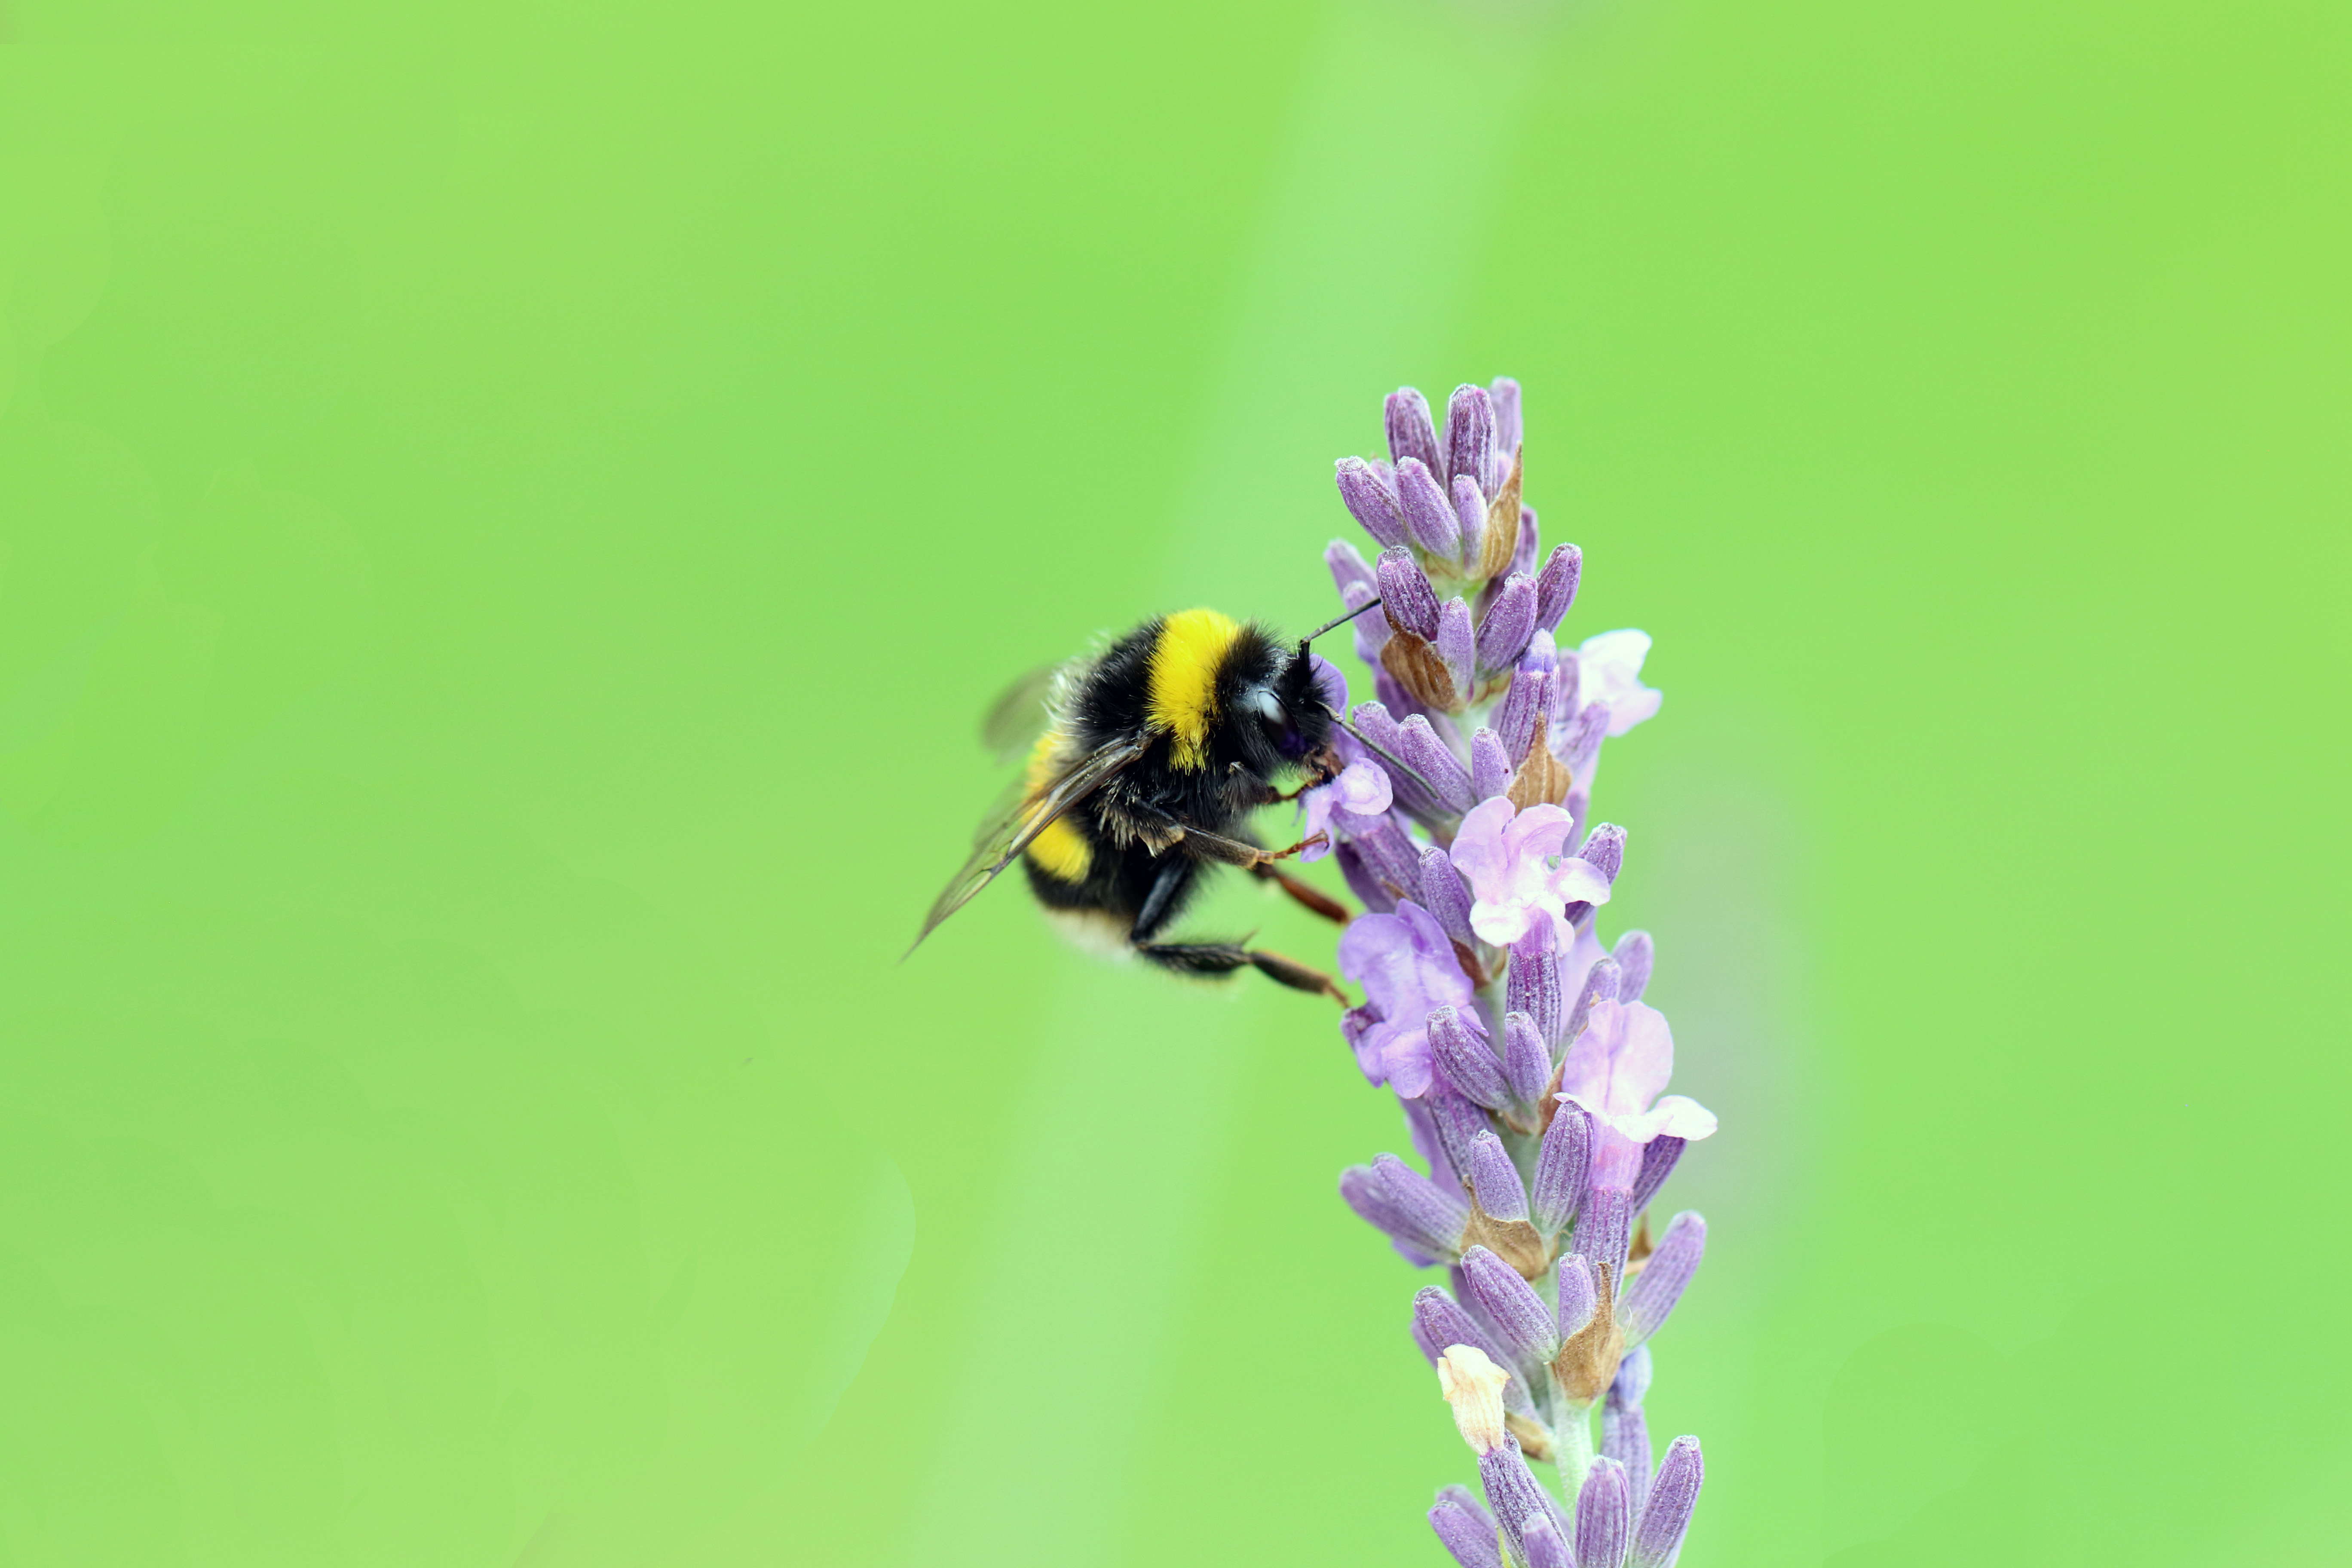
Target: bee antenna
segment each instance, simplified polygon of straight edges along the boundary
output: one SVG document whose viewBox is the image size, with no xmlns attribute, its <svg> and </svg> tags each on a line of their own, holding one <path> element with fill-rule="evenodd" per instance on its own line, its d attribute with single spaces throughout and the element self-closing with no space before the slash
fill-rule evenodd
<svg viewBox="0 0 2352 1568">
<path fill-rule="evenodd" d="M 1381 597 L 1375 596 L 1363 605 L 1354 608 L 1314 631 L 1300 640 L 1299 647 L 1302 657 L 1313 641 L 1348 623 L 1367 611 L 1379 606 L 1382 602 Z"/>
</svg>

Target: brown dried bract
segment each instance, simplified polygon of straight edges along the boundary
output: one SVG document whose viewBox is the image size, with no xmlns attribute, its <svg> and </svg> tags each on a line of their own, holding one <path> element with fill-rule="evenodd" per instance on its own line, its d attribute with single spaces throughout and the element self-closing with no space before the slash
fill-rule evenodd
<svg viewBox="0 0 2352 1568">
<path fill-rule="evenodd" d="M 1496 579 L 1507 569 L 1514 556 L 1520 531 L 1523 442 L 1514 452 L 1508 475 L 1488 509 L 1481 538 L 1481 550 L 1475 574 L 1483 579 Z"/>
<path fill-rule="evenodd" d="M 1599 1305 L 1591 1322 L 1565 1343 L 1551 1363 L 1551 1371 L 1568 1399 L 1580 1405 L 1588 1405 L 1602 1394 L 1615 1377 L 1624 1349 L 1624 1336 L 1612 1309 L 1615 1287 L 1604 1267 L 1594 1267 Z"/>
<path fill-rule="evenodd" d="M 1532 739 L 1525 760 L 1521 764 L 1506 794 L 1516 808 L 1521 810 L 1537 804 L 1560 805 L 1567 797 L 1572 783 L 1572 772 L 1551 753 L 1548 742 L 1546 715 L 1539 713 L 1536 716 Z"/>
<path fill-rule="evenodd" d="M 1507 1412 L 1506 1417 L 1506 1426 L 1517 1438 L 1523 1455 L 1531 1461 L 1545 1462 L 1553 1458 L 1553 1440 L 1551 1433 L 1530 1416 L 1519 1412 Z"/>
<path fill-rule="evenodd" d="M 1424 708 L 1448 712 L 1461 711 L 1465 705 L 1444 662 L 1433 646 L 1412 632 L 1395 628 L 1381 653 L 1381 664 L 1401 687 Z"/>
<path fill-rule="evenodd" d="M 1473 1212 L 1465 1230 L 1461 1246 L 1464 1252 L 1473 1246 L 1484 1246 L 1530 1282 L 1541 1276 L 1553 1260 L 1553 1247 L 1528 1220 L 1502 1220 L 1483 1211 L 1474 1192 L 1469 1194 Z"/>
</svg>

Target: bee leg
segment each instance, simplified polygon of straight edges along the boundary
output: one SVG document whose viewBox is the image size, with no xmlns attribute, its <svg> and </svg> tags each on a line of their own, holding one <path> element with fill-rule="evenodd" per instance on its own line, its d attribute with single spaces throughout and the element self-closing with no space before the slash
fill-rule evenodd
<svg viewBox="0 0 2352 1568">
<path fill-rule="evenodd" d="M 1132 927 L 1131 940 L 1139 946 L 1149 942 L 1175 913 L 1199 868 L 1199 863 L 1181 856 L 1169 856 L 1162 863 Z"/>
<path fill-rule="evenodd" d="M 1331 976 L 1271 951 L 1247 948 L 1238 943 L 1138 943 L 1136 949 L 1139 956 L 1177 973 L 1203 976 L 1222 976 L 1244 967 L 1252 967 L 1286 987 L 1329 997 L 1344 1007 L 1352 1004 Z"/>
<path fill-rule="evenodd" d="M 1279 851 L 1269 851 L 1244 842 L 1188 826 L 1184 829 L 1183 842 L 1196 858 L 1244 867 L 1254 869 L 1292 857 L 1326 837 L 1318 834 Z"/>
<path fill-rule="evenodd" d="M 1274 865 L 1262 863 L 1252 868 L 1252 875 L 1275 883 L 1292 899 L 1311 911 L 1341 925 L 1347 925 L 1353 916 L 1346 907 L 1299 879 L 1291 876 Z"/>
</svg>

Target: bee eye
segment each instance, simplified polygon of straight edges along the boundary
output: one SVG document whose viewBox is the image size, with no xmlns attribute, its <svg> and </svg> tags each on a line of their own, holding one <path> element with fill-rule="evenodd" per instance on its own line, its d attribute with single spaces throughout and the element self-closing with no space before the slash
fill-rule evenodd
<svg viewBox="0 0 2352 1568">
<path fill-rule="evenodd" d="M 1249 695 L 1248 704 L 1268 725 L 1286 726 L 1288 721 L 1288 715 L 1281 703 L 1273 692 L 1264 688 L 1254 688 Z"/>
</svg>

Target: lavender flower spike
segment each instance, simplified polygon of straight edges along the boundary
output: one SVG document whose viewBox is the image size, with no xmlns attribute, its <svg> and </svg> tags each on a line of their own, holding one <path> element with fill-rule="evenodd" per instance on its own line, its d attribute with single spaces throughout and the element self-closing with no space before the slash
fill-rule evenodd
<svg viewBox="0 0 2352 1568">
<path fill-rule="evenodd" d="M 1659 710 L 1660 695 L 1639 679 L 1651 638 L 1627 627 L 1564 646 L 1555 636 L 1580 589 L 1584 556 L 1573 543 L 1546 548 L 1528 486 L 1525 409 L 1517 382 L 1456 387 L 1440 425 L 1418 391 L 1400 387 L 1383 409 L 1389 462 L 1349 458 L 1334 470 L 1343 502 L 1382 547 L 1375 563 L 1343 541 L 1325 552 L 1331 580 L 1350 610 L 1380 595 L 1387 614 L 1358 618 L 1354 641 L 1380 700 L 1358 706 L 1321 773 L 1298 797 L 1305 822 L 1327 828 L 1339 870 L 1366 910 L 1339 936 L 1339 969 L 1364 994 L 1340 1019 L 1341 1034 L 1369 1081 L 1393 1089 L 1429 1175 L 1389 1154 L 1342 1173 L 1341 1194 L 1413 1265 L 1448 1268 L 1454 1292 L 1426 1288 L 1412 1298 L 1412 1337 L 1431 1363 L 1479 1469 L 1485 1500 L 1449 1487 L 1428 1511 L 1431 1527 L 1461 1568 L 1672 1568 L 1704 1475 L 1696 1439 L 1678 1437 L 1654 1470 L 1643 1405 L 1653 1367 L 1647 1347 L 1694 1279 L 1706 1235 L 1696 1214 L 1677 1215 L 1633 1262 L 1634 1226 L 1691 1142 L 1715 1131 L 1714 1115 L 1668 1089 L 1674 1042 L 1664 1016 L 1643 1003 L 1656 953 L 1645 931 L 1601 938 L 1613 886 L 1627 870 L 1623 830 L 1594 820 L 1599 750 Z M 1529 1470 L 1529 1458 L 1557 1465 L 1559 1493 Z M 1336 713 L 1346 691 L 1334 669 L 1322 685 Z M 1597 1456 L 1591 1413 L 1603 1405 Z"/>
<path fill-rule="evenodd" d="M 1675 1438 L 1659 1466 L 1631 1544 L 1630 1568 L 1670 1568 L 1680 1550 L 1704 1479 L 1704 1461 L 1698 1438 L 1686 1435 Z"/>
</svg>

